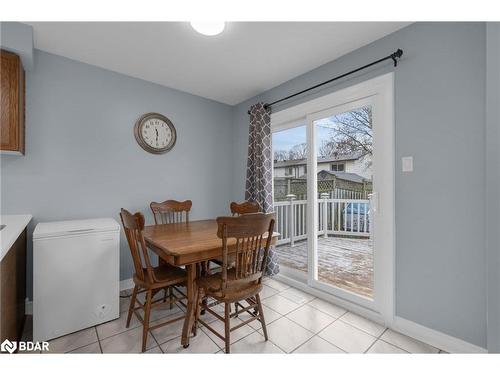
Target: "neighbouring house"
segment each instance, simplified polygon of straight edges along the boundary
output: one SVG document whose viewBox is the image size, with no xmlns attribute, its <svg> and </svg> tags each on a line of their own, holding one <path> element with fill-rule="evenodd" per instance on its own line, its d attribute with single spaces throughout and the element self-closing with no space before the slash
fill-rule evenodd
<svg viewBox="0 0 500 375">
<path fill-rule="evenodd" d="M 371 155 L 361 152 L 355 152 L 348 155 L 340 155 L 317 159 L 318 172 L 323 170 L 325 171 L 355 174 L 366 180 L 372 180 Z M 281 178 L 285 177 L 298 178 L 307 174 L 307 159 L 295 159 L 297 160 L 274 161 L 274 178 Z"/>
</svg>

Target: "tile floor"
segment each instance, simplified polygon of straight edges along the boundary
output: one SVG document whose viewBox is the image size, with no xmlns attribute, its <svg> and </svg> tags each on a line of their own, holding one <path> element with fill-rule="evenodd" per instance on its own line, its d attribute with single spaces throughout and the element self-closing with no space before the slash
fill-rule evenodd
<svg viewBox="0 0 500 375">
<path fill-rule="evenodd" d="M 265 316 L 268 329 L 269 341 L 265 341 L 258 320 L 233 332 L 231 349 L 233 353 L 440 353 L 439 349 L 393 331 L 371 321 L 273 279 L 267 279 L 262 294 Z M 129 328 L 125 328 L 126 314 L 130 298 L 121 298 L 121 318 L 65 336 L 50 341 L 50 353 L 139 353 L 141 348 L 142 326 L 134 317 Z M 153 331 L 148 340 L 148 353 L 223 353 L 224 343 L 204 326 L 200 328 L 196 337 L 192 337 L 189 348 L 183 349 L 180 343 L 182 320 Z M 171 310 L 167 307 L 155 311 L 151 318 L 157 323 L 183 313 L 177 306 Z M 209 324 L 222 333 L 223 325 L 208 313 L 202 316 Z M 24 340 L 29 340 L 31 336 L 31 319 L 27 319 Z M 233 319 L 234 325 L 248 318 L 248 314 L 244 313 Z"/>
</svg>

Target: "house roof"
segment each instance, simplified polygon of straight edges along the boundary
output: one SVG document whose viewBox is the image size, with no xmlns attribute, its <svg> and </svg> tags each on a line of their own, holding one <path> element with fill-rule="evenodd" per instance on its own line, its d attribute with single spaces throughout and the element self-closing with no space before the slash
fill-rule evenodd
<svg viewBox="0 0 500 375">
<path fill-rule="evenodd" d="M 340 155 L 323 158 L 318 158 L 316 162 L 321 163 L 338 162 L 343 161 L 356 160 L 360 158 L 366 154 L 360 151 L 359 151 L 350 154 L 344 155 Z M 295 159 L 297 160 L 275 161 L 274 168 L 292 166 L 307 165 L 307 159 Z"/>
<path fill-rule="evenodd" d="M 327 173 L 331 175 L 334 175 L 339 179 L 345 180 L 357 183 L 363 183 L 363 181 L 367 181 L 367 179 L 355 173 L 342 172 L 323 170 L 322 170 L 318 172 L 318 174 L 322 172 Z"/>
<path fill-rule="evenodd" d="M 340 179 L 357 183 L 363 183 L 363 181 L 370 181 L 370 180 L 359 175 L 355 173 L 341 172 L 325 170 L 321 170 L 317 172 L 318 175 L 327 173 L 325 174 L 333 175 Z M 307 179 L 307 175 L 303 175 L 296 178 L 299 179 Z M 282 179 L 286 179 L 286 176 L 285 178 Z"/>
</svg>

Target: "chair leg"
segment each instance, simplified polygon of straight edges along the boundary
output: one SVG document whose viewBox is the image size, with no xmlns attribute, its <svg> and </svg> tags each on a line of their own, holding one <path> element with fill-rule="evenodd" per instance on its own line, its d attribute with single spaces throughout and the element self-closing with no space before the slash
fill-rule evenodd
<svg viewBox="0 0 500 375">
<path fill-rule="evenodd" d="M 263 309 L 260 298 L 259 294 L 255 295 L 258 306 L 259 318 L 259 319 L 261 322 L 262 327 L 264 335 L 266 342 L 268 339 L 268 337 L 266 325 L 264 316 Z"/>
<path fill-rule="evenodd" d="M 142 352 L 145 352 L 146 348 L 147 341 L 149 329 L 149 323 L 151 307 L 152 295 L 152 291 L 150 288 L 147 293 L 145 311 L 144 315 L 143 328 L 142 350 Z"/>
<path fill-rule="evenodd" d="M 134 287 L 130 303 L 128 314 L 126 325 L 126 328 L 129 328 L 130 323 L 133 312 L 133 310 L 135 307 L 136 298 L 138 290 L 138 286 L 134 286 Z"/>
<path fill-rule="evenodd" d="M 196 301 L 195 315 L 195 319 L 193 327 L 193 335 L 196 336 L 197 334 L 198 322 L 200 318 L 201 307 L 202 299 L 202 289 L 198 289 L 198 293 Z"/>
<path fill-rule="evenodd" d="M 225 303 L 225 322 L 224 320 L 225 326 L 225 350 L 226 354 L 230 354 L 230 303 Z"/>
<path fill-rule="evenodd" d="M 173 291 L 173 287 L 171 286 L 169 288 L 170 306 L 169 304 L 170 310 L 174 309 L 173 308 L 173 300 L 174 296 Z"/>
<path fill-rule="evenodd" d="M 164 293 L 163 302 L 166 302 L 167 300 L 168 294 L 169 296 L 169 289 L 167 288 L 165 288 L 163 289 Z"/>
</svg>

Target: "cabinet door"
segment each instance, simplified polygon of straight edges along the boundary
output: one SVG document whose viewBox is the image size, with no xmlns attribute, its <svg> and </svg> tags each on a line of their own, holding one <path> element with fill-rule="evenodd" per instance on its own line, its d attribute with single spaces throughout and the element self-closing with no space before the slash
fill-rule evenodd
<svg viewBox="0 0 500 375">
<path fill-rule="evenodd" d="M 9 52 L 0 50 L 1 63 L 1 75 L 0 97 L 1 101 L 0 124 L 0 150 L 20 152 L 24 155 L 24 71 L 19 56 Z"/>
</svg>

